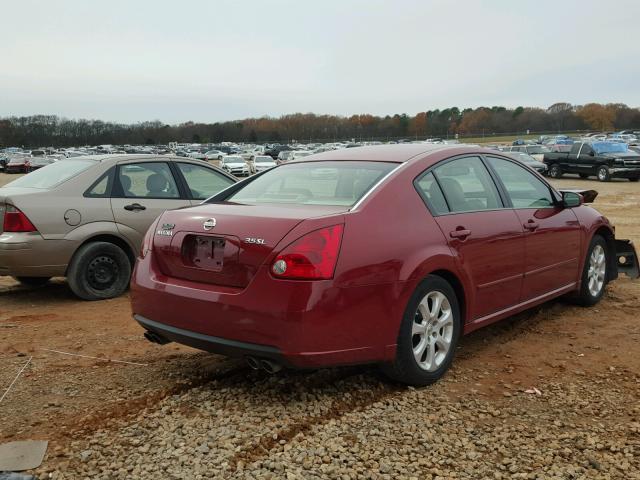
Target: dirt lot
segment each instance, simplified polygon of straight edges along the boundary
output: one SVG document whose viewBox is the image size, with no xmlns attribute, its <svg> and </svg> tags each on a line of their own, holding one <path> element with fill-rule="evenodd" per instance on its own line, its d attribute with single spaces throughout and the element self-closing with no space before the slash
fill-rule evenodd
<svg viewBox="0 0 640 480">
<path fill-rule="evenodd" d="M 640 479 L 640 283 L 623 278 L 610 285 L 602 303 L 586 310 L 556 301 L 464 337 L 452 370 L 439 384 L 423 389 L 404 388 L 382 380 L 371 366 L 309 372 L 282 372 L 274 377 L 249 370 L 243 363 L 173 345 L 155 346 L 142 339 L 142 330 L 131 320 L 127 296 L 95 304 L 76 300 L 60 278 L 39 289 L 25 289 L 10 279 L 0 277 L 0 395 L 31 356 L 31 362 L 0 405 L 0 441 L 32 438 L 50 440 L 46 461 L 35 473 L 42 478 L 204 478 L 469 478 Z M 622 180 L 606 184 L 565 178 L 558 185 L 596 188 L 601 194 L 595 205 L 617 225 L 617 236 L 640 242 L 640 186 Z M 524 393 L 535 386 L 541 395 Z M 71 356 L 51 350 L 94 357 Z"/>
</svg>

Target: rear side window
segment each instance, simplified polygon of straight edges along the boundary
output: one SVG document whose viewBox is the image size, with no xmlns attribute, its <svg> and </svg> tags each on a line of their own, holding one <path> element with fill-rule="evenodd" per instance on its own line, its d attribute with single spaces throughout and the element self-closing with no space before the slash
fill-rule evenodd
<svg viewBox="0 0 640 480">
<path fill-rule="evenodd" d="M 450 212 L 462 212 L 497 209 L 502 207 L 498 191 L 488 171 L 479 157 L 467 157 L 449 161 L 433 170 L 446 199 Z"/>
<path fill-rule="evenodd" d="M 258 204 L 273 203 L 352 206 L 381 179 L 398 164 L 383 162 L 353 161 L 328 161 L 326 162 L 308 162 L 283 165 L 272 169 L 247 184 L 226 200 L 232 202 Z"/>
<path fill-rule="evenodd" d="M 434 177 L 433 173 L 429 172 L 421 177 L 416 183 L 417 188 L 427 202 L 433 214 L 440 215 L 450 212 L 445 199 L 445 198 L 440 187 Z"/>
<path fill-rule="evenodd" d="M 84 196 L 92 198 L 101 198 L 108 197 L 110 193 L 113 175 L 115 168 L 111 168 L 109 171 L 104 174 L 85 192 Z"/>
<path fill-rule="evenodd" d="M 501 159 L 494 157 L 488 157 L 488 162 L 495 170 L 503 184 L 510 198 L 514 208 L 533 208 L 550 207 L 554 205 L 550 190 L 543 182 L 532 173 L 521 166 L 507 160 Z"/>
<path fill-rule="evenodd" d="M 7 184 L 6 186 L 42 189 L 48 189 L 56 186 L 66 181 L 98 163 L 94 160 L 61 160 L 34 171 Z"/>
</svg>

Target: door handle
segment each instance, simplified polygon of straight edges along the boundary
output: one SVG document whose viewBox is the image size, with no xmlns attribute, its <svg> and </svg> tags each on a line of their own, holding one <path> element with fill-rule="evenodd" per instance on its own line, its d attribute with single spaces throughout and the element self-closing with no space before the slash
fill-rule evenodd
<svg viewBox="0 0 640 480">
<path fill-rule="evenodd" d="M 124 208 L 125 210 L 130 211 L 137 211 L 146 210 L 146 207 L 138 203 L 132 203 L 134 204 L 125 205 Z"/>
<path fill-rule="evenodd" d="M 450 232 L 449 234 L 451 238 L 457 238 L 461 240 L 465 240 L 471 233 L 471 231 L 463 227 L 459 227 L 455 230 Z"/>
<path fill-rule="evenodd" d="M 532 231 L 536 230 L 539 226 L 539 224 L 533 220 L 531 219 L 529 219 L 525 224 L 524 222 L 523 227 L 528 230 Z"/>
</svg>

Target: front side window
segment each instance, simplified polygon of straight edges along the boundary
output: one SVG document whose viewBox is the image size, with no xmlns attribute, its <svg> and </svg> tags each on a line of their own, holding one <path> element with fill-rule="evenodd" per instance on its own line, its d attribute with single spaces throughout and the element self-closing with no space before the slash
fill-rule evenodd
<svg viewBox="0 0 640 480">
<path fill-rule="evenodd" d="M 433 170 L 443 192 L 450 212 L 463 212 L 503 208 L 497 189 L 486 168 L 479 157 L 468 157 L 449 161 Z"/>
<path fill-rule="evenodd" d="M 359 161 L 327 161 L 325 162 L 308 162 L 284 165 L 270 170 L 249 183 L 226 200 L 231 202 L 255 204 L 266 204 L 270 203 L 285 204 L 326 205 L 352 206 L 383 177 L 398 165 L 394 163 Z"/>
<path fill-rule="evenodd" d="M 534 174 L 522 167 L 510 161 L 493 157 L 488 157 L 488 161 L 495 170 L 503 184 L 512 202 L 514 208 L 537 208 L 550 207 L 554 205 L 553 199 L 550 189 L 538 178 Z"/>
<path fill-rule="evenodd" d="M 193 164 L 178 162 L 177 165 L 185 179 L 190 192 L 193 199 L 199 200 L 203 200 L 218 193 L 235 182 L 233 180 L 209 168 Z"/>
<path fill-rule="evenodd" d="M 590 155 L 592 152 L 593 154 L 593 149 L 590 145 L 586 144 L 585 143 L 582 147 L 582 149 L 580 152 L 581 155 Z"/>
<path fill-rule="evenodd" d="M 118 170 L 118 179 L 121 190 L 121 194 L 126 198 L 179 198 L 180 195 L 174 178 L 167 163 L 163 162 L 143 162 L 141 163 L 129 164 L 121 165 Z"/>
</svg>

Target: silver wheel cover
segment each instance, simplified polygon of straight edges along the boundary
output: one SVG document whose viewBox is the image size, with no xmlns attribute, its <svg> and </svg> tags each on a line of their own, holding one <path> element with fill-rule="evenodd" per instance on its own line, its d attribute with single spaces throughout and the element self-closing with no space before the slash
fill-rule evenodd
<svg viewBox="0 0 640 480">
<path fill-rule="evenodd" d="M 589 265 L 587 274 L 588 288 L 590 294 L 594 297 L 599 295 L 604 285 L 606 270 L 606 255 L 602 246 L 598 244 L 593 249 L 589 258 Z"/>
<path fill-rule="evenodd" d="M 452 309 L 448 299 L 444 294 L 438 291 L 431 291 L 425 295 L 418 306 L 412 326 L 412 345 L 415 361 L 421 369 L 432 372 L 438 369 L 446 359 L 452 344 L 454 327 L 454 321 Z"/>
</svg>

